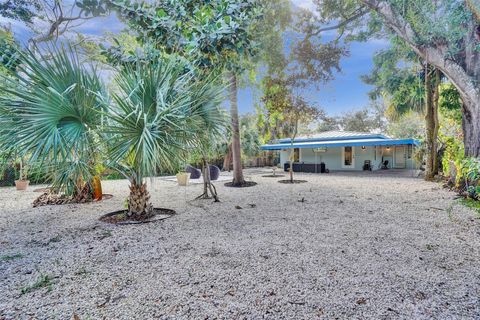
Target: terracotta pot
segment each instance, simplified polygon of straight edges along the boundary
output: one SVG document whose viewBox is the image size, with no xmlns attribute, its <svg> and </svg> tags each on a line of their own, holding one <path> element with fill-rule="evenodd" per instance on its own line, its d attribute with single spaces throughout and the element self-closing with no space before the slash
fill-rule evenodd
<svg viewBox="0 0 480 320">
<path fill-rule="evenodd" d="M 29 185 L 29 180 L 15 180 L 16 189 L 19 190 L 26 190 Z"/>
<path fill-rule="evenodd" d="M 177 181 L 179 186 L 187 186 L 189 183 L 190 177 L 190 173 L 188 172 L 181 172 L 176 175 Z"/>
</svg>

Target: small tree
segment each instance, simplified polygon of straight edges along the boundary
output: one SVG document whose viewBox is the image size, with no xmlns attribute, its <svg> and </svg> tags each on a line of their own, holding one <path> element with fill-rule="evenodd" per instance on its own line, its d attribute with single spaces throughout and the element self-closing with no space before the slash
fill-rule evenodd
<svg viewBox="0 0 480 320">
<path fill-rule="evenodd" d="M 197 82 L 193 71 L 188 71 L 188 66 L 180 57 L 168 56 L 145 62 L 139 62 L 123 67 L 116 79 L 120 92 L 113 94 L 113 104 L 110 104 L 106 113 L 107 123 L 103 132 L 109 143 L 109 156 L 112 165 L 130 180 L 130 193 L 128 199 L 128 216 L 134 219 L 144 219 L 153 215 L 153 208 L 147 188 L 146 178 L 155 176 L 159 170 L 171 169 L 182 158 L 188 145 L 197 145 L 202 131 L 211 133 L 221 127 L 223 121 L 218 112 L 219 99 L 222 90 L 208 82 Z"/>
<path fill-rule="evenodd" d="M 299 96 L 291 98 L 291 102 L 283 111 L 284 116 L 293 126 L 290 137 L 291 146 L 291 150 L 289 158 L 290 166 L 289 170 L 290 180 L 291 183 L 294 183 L 293 174 L 294 150 L 293 145 L 297 136 L 300 123 L 301 124 L 308 124 L 317 119 L 324 113 L 312 106 L 310 106 L 302 97 Z"/>
<path fill-rule="evenodd" d="M 220 139 L 225 136 L 227 130 L 228 118 L 223 109 L 220 108 L 222 95 L 218 91 L 219 86 L 210 86 L 206 85 L 211 81 L 207 79 L 203 90 L 198 92 L 196 97 L 197 103 L 196 105 L 198 109 L 194 113 L 196 118 L 192 119 L 197 125 L 197 130 L 195 130 L 195 138 L 193 146 L 194 152 L 201 157 L 204 186 L 203 193 L 196 198 L 208 199 L 211 195 L 215 202 L 220 202 L 216 188 L 211 181 L 209 160 L 216 151 Z"/>
<path fill-rule="evenodd" d="M 282 125 L 281 129 L 282 133 L 275 133 L 277 134 L 290 137 L 291 147 L 291 151 L 289 159 L 290 165 L 290 182 L 294 183 L 293 174 L 294 150 L 293 145 L 299 129 L 300 124 L 307 125 L 324 115 L 324 112 L 308 104 L 302 97 L 293 95 L 290 90 L 287 83 L 284 79 L 278 79 L 270 78 L 264 91 L 264 95 L 262 101 L 269 113 L 277 115 Z M 274 129 L 278 132 L 280 129 Z"/>
</svg>

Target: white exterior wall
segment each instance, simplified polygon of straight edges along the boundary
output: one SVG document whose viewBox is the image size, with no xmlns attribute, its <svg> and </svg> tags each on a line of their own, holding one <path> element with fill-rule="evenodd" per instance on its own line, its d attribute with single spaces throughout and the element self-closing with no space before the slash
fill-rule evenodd
<svg viewBox="0 0 480 320">
<path fill-rule="evenodd" d="M 364 149 L 357 147 L 353 147 L 354 167 L 350 168 L 346 168 L 342 166 L 343 162 L 343 147 L 337 147 L 327 148 L 326 152 L 315 152 L 310 148 L 300 148 L 300 162 L 312 164 L 324 162 L 326 166 L 326 168 L 332 171 L 343 170 L 351 170 L 362 171 L 365 160 L 370 160 L 372 165 L 372 170 L 377 170 L 381 168 L 382 161 L 388 160 L 389 162 L 388 168 L 395 168 L 394 157 L 394 148 L 381 147 L 367 146 Z M 416 164 L 413 158 L 408 158 L 408 147 L 405 145 L 405 161 L 407 169 L 415 169 Z M 290 153 L 290 149 L 280 151 L 280 164 L 283 169 L 284 163 L 288 163 Z"/>
</svg>

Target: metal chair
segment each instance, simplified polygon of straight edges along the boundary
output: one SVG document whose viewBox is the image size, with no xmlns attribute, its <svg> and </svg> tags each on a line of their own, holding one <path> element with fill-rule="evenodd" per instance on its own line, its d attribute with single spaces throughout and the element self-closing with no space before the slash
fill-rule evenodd
<svg viewBox="0 0 480 320">
<path fill-rule="evenodd" d="M 389 160 L 386 160 L 384 161 L 383 161 L 381 169 L 390 169 L 388 168 Z"/>
<path fill-rule="evenodd" d="M 364 161 L 363 170 L 366 171 L 372 171 L 371 160 L 366 160 Z"/>
</svg>

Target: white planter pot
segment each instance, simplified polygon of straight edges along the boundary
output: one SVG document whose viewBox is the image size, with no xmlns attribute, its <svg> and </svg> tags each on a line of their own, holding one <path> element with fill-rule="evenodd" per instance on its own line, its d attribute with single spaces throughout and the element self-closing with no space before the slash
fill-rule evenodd
<svg viewBox="0 0 480 320">
<path fill-rule="evenodd" d="M 183 173 L 179 173 L 176 175 L 177 181 L 179 186 L 187 186 L 189 183 L 190 177 L 190 173 L 188 172 L 181 172 Z"/>
</svg>

